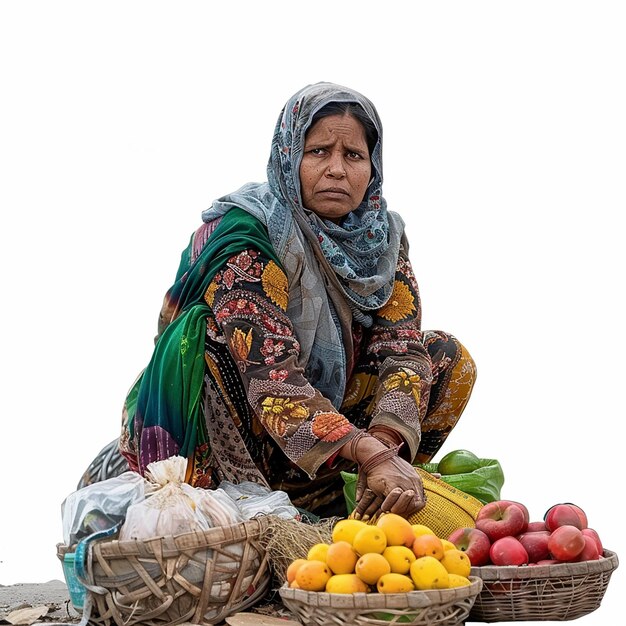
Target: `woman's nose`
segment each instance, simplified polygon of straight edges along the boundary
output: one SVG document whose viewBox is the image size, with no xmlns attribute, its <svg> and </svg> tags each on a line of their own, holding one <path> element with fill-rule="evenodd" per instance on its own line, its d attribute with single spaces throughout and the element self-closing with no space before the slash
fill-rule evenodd
<svg viewBox="0 0 626 626">
<path fill-rule="evenodd" d="M 341 178 L 345 176 L 345 168 L 342 156 L 339 154 L 332 154 L 330 157 L 327 170 L 327 175 L 336 178 Z"/>
</svg>

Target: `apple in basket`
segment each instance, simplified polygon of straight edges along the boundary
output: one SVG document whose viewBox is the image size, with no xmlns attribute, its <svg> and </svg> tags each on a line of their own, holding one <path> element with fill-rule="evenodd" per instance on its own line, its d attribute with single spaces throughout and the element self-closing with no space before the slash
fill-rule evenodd
<svg viewBox="0 0 626 626">
<path fill-rule="evenodd" d="M 585 537 L 580 529 L 572 525 L 563 525 L 551 532 L 548 543 L 549 550 L 553 557 L 561 561 L 572 561 L 581 554 L 586 544 Z"/>
<path fill-rule="evenodd" d="M 492 543 L 490 550 L 490 559 L 493 564 L 497 566 L 520 565 L 526 565 L 529 561 L 529 556 L 526 550 L 520 541 L 516 537 L 510 536 L 503 536 Z"/>
<path fill-rule="evenodd" d="M 588 528 L 583 528 L 581 532 L 585 535 L 590 537 L 594 539 L 597 545 L 598 549 L 599 555 L 602 555 L 604 550 L 602 542 L 599 535 L 595 529 L 590 528 L 586 527 Z"/>
<path fill-rule="evenodd" d="M 499 500 L 485 504 L 478 512 L 475 522 L 475 527 L 484 532 L 489 538 L 492 543 L 501 538 L 508 536 L 514 537 L 524 532 L 528 525 L 527 511 L 524 506 L 512 501 Z"/>
<path fill-rule="evenodd" d="M 542 530 L 538 531 L 521 533 L 517 538 L 526 550 L 528 554 L 529 562 L 534 563 L 538 561 L 550 558 L 550 551 L 548 545 L 548 541 L 551 533 L 546 530 Z"/>
<path fill-rule="evenodd" d="M 472 566 L 480 566 L 488 564 L 490 559 L 489 554 L 491 542 L 488 536 L 481 529 L 470 527 L 463 527 L 455 529 L 448 537 L 448 541 L 452 542 L 458 549 L 466 553 Z"/>
<path fill-rule="evenodd" d="M 584 511 L 578 506 L 568 503 L 562 503 L 551 506 L 546 512 L 544 516 L 546 527 L 549 531 L 553 531 L 560 526 L 571 525 L 581 530 L 587 527 L 587 517 Z"/>
</svg>

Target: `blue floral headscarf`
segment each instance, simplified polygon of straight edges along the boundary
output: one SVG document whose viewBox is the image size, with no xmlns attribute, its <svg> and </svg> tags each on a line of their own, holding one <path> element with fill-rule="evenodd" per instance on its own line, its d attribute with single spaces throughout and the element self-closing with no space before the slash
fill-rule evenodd
<svg viewBox="0 0 626 626">
<path fill-rule="evenodd" d="M 270 238 L 279 256 L 284 252 L 291 229 L 298 228 L 311 245 L 319 248 L 334 274 L 357 320 L 367 325 L 372 322 L 370 313 L 382 307 L 390 297 L 404 224 L 399 215 L 387 211 L 386 202 L 382 195 L 382 125 L 374 105 L 363 95 L 349 88 L 326 82 L 320 82 L 306 87 L 294 94 L 284 106 L 276 124 L 267 171 L 268 183 L 249 183 L 237 191 L 218 200 L 202 214 L 204 221 L 209 221 L 224 213 L 233 206 L 239 206 L 263 221 L 268 228 Z M 299 171 L 307 132 L 314 116 L 322 108 L 332 102 L 358 103 L 376 128 L 377 139 L 370 156 L 372 167 L 372 178 L 362 203 L 338 224 L 320 217 L 302 205 Z"/>
</svg>

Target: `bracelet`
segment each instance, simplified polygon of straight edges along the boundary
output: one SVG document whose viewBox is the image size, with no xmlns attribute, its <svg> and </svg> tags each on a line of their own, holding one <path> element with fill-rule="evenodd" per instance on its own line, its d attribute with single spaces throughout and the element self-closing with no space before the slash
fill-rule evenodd
<svg viewBox="0 0 626 626">
<path fill-rule="evenodd" d="M 355 429 L 356 433 L 352 439 L 350 443 L 350 455 L 353 461 L 358 463 L 356 453 L 356 446 L 359 440 L 364 437 L 369 435 L 362 429 Z"/>
<path fill-rule="evenodd" d="M 399 446 L 394 446 L 378 452 L 369 457 L 365 462 L 359 465 L 359 473 L 363 472 L 366 475 L 374 468 L 386 461 L 397 456 L 401 445 Z"/>
</svg>

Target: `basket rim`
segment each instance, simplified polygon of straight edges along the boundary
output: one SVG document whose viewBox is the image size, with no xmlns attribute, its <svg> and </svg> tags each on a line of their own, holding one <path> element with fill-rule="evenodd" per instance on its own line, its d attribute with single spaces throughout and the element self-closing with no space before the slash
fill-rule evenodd
<svg viewBox="0 0 626 626">
<path fill-rule="evenodd" d="M 477 597 L 482 589 L 483 582 L 480 577 L 469 575 L 470 585 L 445 589 L 417 590 L 404 593 L 392 593 L 388 594 L 357 592 L 350 594 L 342 594 L 311 591 L 289 588 L 288 583 L 284 583 L 278 590 L 281 598 L 316 607 L 331 607 L 337 604 L 346 609 L 359 609 L 363 610 L 393 608 L 401 609 L 414 608 L 421 608 L 432 605 L 452 603 L 466 598 Z"/>
<path fill-rule="evenodd" d="M 181 551 L 182 545 L 187 550 L 196 547 L 205 547 L 214 543 L 237 542 L 247 538 L 260 538 L 269 525 L 273 515 L 267 514 L 227 525 L 213 527 L 206 530 L 200 530 L 174 535 L 160 535 L 139 539 L 120 540 L 115 538 L 111 539 L 99 540 L 94 544 L 103 556 L 118 557 L 125 558 L 130 555 L 144 555 L 152 544 L 159 544 L 159 551 L 163 557 L 170 557 Z M 71 553 L 75 548 L 59 543 L 57 547 L 57 556 L 62 560 L 65 553 Z"/>
<path fill-rule="evenodd" d="M 536 566 L 497 566 L 493 565 L 475 566 L 471 567 L 471 575 L 477 576 L 486 581 L 560 578 L 581 575 L 596 574 L 615 570 L 619 564 L 617 553 L 604 549 L 603 557 L 597 560 L 576 562 L 565 562 L 556 564 Z"/>
</svg>

